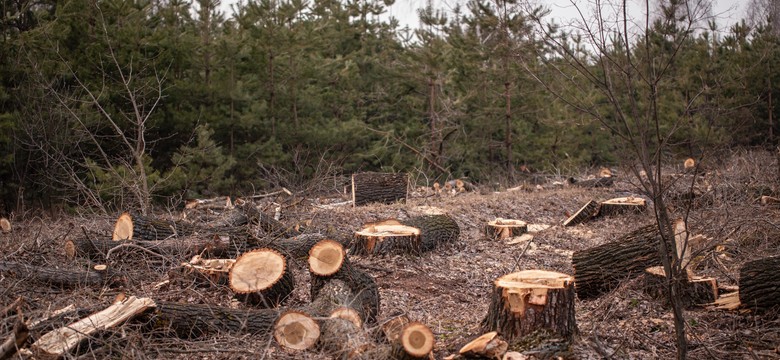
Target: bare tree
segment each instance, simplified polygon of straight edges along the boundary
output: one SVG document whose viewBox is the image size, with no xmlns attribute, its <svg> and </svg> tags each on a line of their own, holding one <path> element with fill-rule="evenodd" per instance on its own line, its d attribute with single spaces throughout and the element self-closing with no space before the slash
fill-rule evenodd
<svg viewBox="0 0 780 360">
<path fill-rule="evenodd" d="M 30 109 L 28 115 L 31 119 L 26 128 L 28 147 L 37 151 L 52 168 L 50 180 L 62 187 L 80 194 L 79 205 L 86 204 L 108 212 L 100 193 L 112 192 L 117 195 L 121 203 L 114 206 L 124 206 L 124 193 L 132 197 L 131 203 L 136 206 L 145 214 L 150 210 L 152 194 L 159 183 L 150 184 L 147 168 L 148 157 L 146 135 L 150 118 L 163 98 L 163 86 L 165 75 L 158 72 L 156 68 L 142 65 L 143 59 L 122 60 L 118 55 L 99 4 L 95 4 L 102 36 L 107 48 L 107 55 L 101 58 L 99 64 L 102 80 L 90 82 L 78 74 L 70 60 L 63 56 L 56 45 L 52 44 L 58 57 L 57 61 L 72 81 L 72 86 L 63 87 L 46 80 L 39 60 L 28 54 L 29 64 L 36 70 L 39 82 L 44 91 L 38 102 L 42 109 Z M 110 103 L 110 94 L 121 98 L 121 104 Z M 115 189 L 105 189 L 106 185 L 115 185 Z M 60 111 L 50 111 L 44 107 L 52 107 Z M 112 181 L 100 181 L 108 178 Z"/>
<path fill-rule="evenodd" d="M 711 6 L 709 0 L 659 0 L 657 15 L 651 14 L 651 0 L 646 0 L 644 18 L 640 19 L 631 18 L 627 0 L 594 0 L 588 9 L 571 0 L 571 4 L 580 16 L 568 26 L 584 38 L 582 42 L 587 51 L 572 46 L 566 35 L 557 32 L 554 27 L 536 18 L 538 36 L 546 42 L 554 55 L 540 54 L 537 58 L 544 63 L 546 72 L 529 71 L 546 89 L 571 106 L 597 120 L 620 140 L 619 144 L 625 147 L 625 161 L 636 177 L 641 191 L 653 200 L 655 219 L 660 231 L 659 255 L 667 277 L 668 291 L 674 317 L 678 359 L 685 359 L 687 352 L 686 331 L 682 304 L 680 298 L 680 285 L 686 275 L 682 260 L 686 247 L 677 250 L 673 229 L 674 221 L 668 206 L 668 183 L 662 175 L 662 166 L 670 147 L 670 139 L 684 124 L 685 114 L 704 91 L 704 87 L 688 99 L 681 100 L 681 112 L 672 120 L 658 108 L 662 101 L 674 101 L 666 97 L 674 81 L 672 73 L 682 48 L 710 16 Z"/>
</svg>

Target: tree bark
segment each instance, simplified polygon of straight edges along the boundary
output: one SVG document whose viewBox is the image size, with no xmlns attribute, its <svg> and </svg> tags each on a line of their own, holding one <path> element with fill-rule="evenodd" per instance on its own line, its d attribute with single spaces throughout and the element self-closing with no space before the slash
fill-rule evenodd
<svg viewBox="0 0 780 360">
<path fill-rule="evenodd" d="M 230 237 L 216 235 L 192 236 L 153 241 L 137 240 L 79 239 L 70 239 L 65 242 L 64 249 L 66 255 L 70 260 L 77 256 L 99 261 L 104 261 L 108 252 L 115 248 L 130 245 L 148 250 L 158 254 L 179 258 L 189 258 L 195 255 L 200 254 L 217 257 L 224 256 L 234 253 L 241 247 L 245 248 L 245 244 L 233 244 Z"/>
<path fill-rule="evenodd" d="M 501 277 L 494 282 L 494 287 L 488 312 L 482 323 L 484 332 L 497 331 L 510 343 L 539 330 L 549 330 L 568 341 L 572 340 L 577 331 L 574 302 L 575 298 L 573 283 L 574 279 L 569 275 L 553 272 L 537 270 L 527 270 L 506 275 Z"/>
<path fill-rule="evenodd" d="M 112 238 L 114 240 L 136 239 L 141 240 L 162 240 L 174 237 L 193 235 L 199 230 L 197 227 L 187 223 L 162 220 L 138 214 L 133 214 L 125 212 L 117 219 Z"/>
<path fill-rule="evenodd" d="M 268 336 L 272 333 L 274 324 L 278 318 L 280 313 L 279 309 L 235 309 L 210 305 L 178 303 L 174 302 L 156 301 L 157 306 L 148 322 L 155 328 L 173 331 L 178 337 L 187 339 L 220 333 L 245 334 Z"/>
<path fill-rule="evenodd" d="M 748 262 L 740 269 L 739 286 L 739 299 L 742 304 L 755 310 L 764 311 L 780 306 L 780 257 L 769 257 Z"/>
<path fill-rule="evenodd" d="M 38 283 L 44 284 L 55 287 L 68 288 L 75 288 L 84 286 L 89 287 L 97 287 L 118 285 L 125 281 L 120 275 L 108 270 L 101 271 L 91 270 L 63 269 L 58 269 L 47 267 L 36 266 L 13 262 L 0 262 L 0 273 L 12 276 L 18 278 L 28 279 Z"/>
<path fill-rule="evenodd" d="M 400 201 L 405 201 L 407 196 L 408 180 L 408 174 L 404 173 L 387 173 L 365 172 L 363 173 L 357 173 L 352 175 L 352 190 L 353 206 L 358 206 L 373 203 L 391 204 Z"/>
<path fill-rule="evenodd" d="M 411 226 L 420 229 L 421 248 L 422 252 L 431 251 L 441 244 L 453 243 L 458 240 L 460 233 L 460 229 L 458 224 L 451 216 L 443 214 L 437 215 L 427 215 L 413 216 L 407 220 L 400 222 L 404 225 Z"/>
<path fill-rule="evenodd" d="M 572 263 L 574 270 L 576 291 L 579 298 L 584 299 L 596 297 L 617 287 L 622 280 L 643 274 L 646 268 L 660 265 L 658 245 L 660 239 L 657 224 L 645 226 L 623 236 L 616 241 L 604 244 L 590 249 L 575 251 L 572 257 Z"/>
</svg>

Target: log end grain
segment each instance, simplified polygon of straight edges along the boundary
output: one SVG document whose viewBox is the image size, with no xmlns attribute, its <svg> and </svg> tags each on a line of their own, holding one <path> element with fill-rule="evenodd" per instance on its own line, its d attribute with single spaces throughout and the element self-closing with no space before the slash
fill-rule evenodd
<svg viewBox="0 0 780 360">
<path fill-rule="evenodd" d="M 112 236 L 112 240 L 124 240 L 133 239 L 133 221 L 132 216 L 127 212 L 125 212 L 120 215 L 115 224 Z"/>
<path fill-rule="evenodd" d="M 297 350 L 305 350 L 310 348 L 315 345 L 320 336 L 320 328 L 316 321 L 306 314 L 301 312 L 293 311 L 288 311 L 280 316 L 274 327 L 274 337 L 281 346 L 288 349 Z"/>
<path fill-rule="evenodd" d="M 5 234 L 9 233 L 12 231 L 12 227 L 10 222 L 7 218 L 3 217 L 1 218 L 0 219 L 0 231 Z"/>
<path fill-rule="evenodd" d="M 427 356 L 433 350 L 434 344 L 434 336 L 431 330 L 425 325 L 419 322 L 412 322 L 403 327 L 400 338 L 400 343 L 406 353 L 413 357 L 421 358 Z"/>
<path fill-rule="evenodd" d="M 342 244 L 336 241 L 327 239 L 319 242 L 310 249 L 308 259 L 309 267 L 311 272 L 320 276 L 329 276 L 336 273 L 341 267 L 345 259 L 346 254 Z"/>
</svg>

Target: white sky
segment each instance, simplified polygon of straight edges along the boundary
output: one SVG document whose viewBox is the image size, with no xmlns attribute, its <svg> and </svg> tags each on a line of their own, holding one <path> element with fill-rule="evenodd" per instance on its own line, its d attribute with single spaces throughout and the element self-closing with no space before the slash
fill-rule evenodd
<svg viewBox="0 0 780 360">
<path fill-rule="evenodd" d="M 550 9 L 551 13 L 548 20 L 555 19 L 556 23 L 562 24 L 567 23 L 579 16 L 577 10 L 573 4 L 577 4 L 581 9 L 589 9 L 596 0 L 531 0 Z M 716 17 L 720 30 L 727 31 L 730 26 L 744 17 L 746 0 L 713 0 L 713 8 L 712 15 Z M 388 15 L 396 17 L 399 21 L 402 27 L 407 25 L 413 28 L 417 26 L 417 9 L 425 6 L 428 0 L 397 0 L 388 10 Z M 629 16 L 639 19 L 644 17 L 645 0 L 628 0 Z M 450 10 L 458 3 L 464 4 L 467 0 L 430 0 L 435 8 Z M 650 0 L 651 8 L 656 0 Z"/>
<path fill-rule="evenodd" d="M 467 0 L 395 0 L 394 4 L 387 9 L 386 17 L 392 16 L 398 19 L 401 27 L 408 26 L 413 29 L 418 25 L 417 9 L 425 6 L 430 1 L 436 9 L 451 11 L 457 3 L 464 4 Z M 560 24 L 566 24 L 579 16 L 577 10 L 573 4 L 577 4 L 582 9 L 591 8 L 593 3 L 599 0 L 529 0 L 549 8 L 551 13 L 548 19 Z M 746 0 L 712 0 L 713 4 L 712 15 L 716 18 L 721 31 L 726 32 L 731 25 L 738 21 L 744 16 Z M 630 16 L 639 19 L 643 19 L 645 0 L 627 0 Z M 227 17 L 232 13 L 230 6 L 240 0 L 222 0 L 222 8 Z M 650 0 L 651 6 L 658 0 Z M 245 2 L 252 0 L 241 0 Z M 600 0 L 606 2 L 611 0 Z"/>
</svg>

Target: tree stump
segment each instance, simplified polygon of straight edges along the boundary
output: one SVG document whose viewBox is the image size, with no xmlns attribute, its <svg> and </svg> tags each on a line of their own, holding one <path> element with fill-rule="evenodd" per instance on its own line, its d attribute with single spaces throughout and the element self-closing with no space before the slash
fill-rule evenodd
<svg viewBox="0 0 780 360">
<path fill-rule="evenodd" d="M 250 304 L 265 307 L 276 307 L 292 293 L 294 286 L 294 279 L 288 268 L 285 257 L 272 249 L 258 249 L 246 253 L 237 258 L 230 271 L 229 278 L 230 288 L 237 294 L 237 298 Z"/>
<path fill-rule="evenodd" d="M 739 300 L 743 305 L 756 310 L 763 311 L 778 307 L 780 304 L 780 257 L 770 257 L 748 262 L 740 269 L 739 278 Z"/>
<path fill-rule="evenodd" d="M 599 212 L 599 205 L 595 200 L 591 200 L 587 203 L 575 213 L 563 222 L 563 226 L 571 226 L 583 223 L 595 217 Z"/>
<path fill-rule="evenodd" d="M 527 223 L 519 220 L 503 219 L 499 218 L 488 223 L 485 228 L 486 237 L 491 240 L 504 240 L 524 234 L 528 231 Z"/>
<path fill-rule="evenodd" d="M 353 206 L 358 206 L 370 203 L 374 203 L 391 204 L 401 200 L 405 200 L 407 196 L 408 182 L 408 175 L 405 173 L 390 173 L 365 172 L 352 174 L 352 194 Z"/>
<path fill-rule="evenodd" d="M 689 278 L 685 277 L 682 281 L 680 288 L 683 292 L 679 295 L 683 305 L 687 308 L 714 303 L 718 298 L 718 288 L 717 279 L 713 278 L 706 278 L 698 276 L 692 276 Z M 669 297 L 667 280 L 665 272 L 662 266 L 655 266 L 646 269 L 644 276 L 644 289 L 649 295 L 662 300 L 665 304 L 668 303 Z"/>
<path fill-rule="evenodd" d="M 609 216 L 627 213 L 640 213 L 646 211 L 647 207 L 645 199 L 632 197 L 623 197 L 619 198 L 615 198 L 604 201 L 600 203 L 599 216 Z"/>
<path fill-rule="evenodd" d="M 643 274 L 646 268 L 661 265 L 658 247 L 660 236 L 657 226 L 654 224 L 645 226 L 623 236 L 616 241 L 611 242 L 585 250 L 575 251 L 572 256 L 572 263 L 574 270 L 576 291 L 579 298 L 584 299 L 595 297 L 605 292 L 610 291 L 619 285 L 620 281 Z"/>
<path fill-rule="evenodd" d="M 315 345 L 320 337 L 320 327 L 316 321 L 310 316 L 302 312 L 296 311 L 288 311 L 280 316 L 274 326 L 274 337 L 281 347 L 293 350 L 305 350 L 310 348 Z"/>
<path fill-rule="evenodd" d="M 488 312 L 482 324 L 485 331 L 498 331 L 510 343 L 534 332 L 540 330 L 548 330 L 570 341 L 577 332 L 574 303 L 575 297 L 573 284 L 574 280 L 571 276 L 555 272 L 536 270 L 528 270 L 505 275 L 497 279 L 494 283 L 494 288 Z"/>
<path fill-rule="evenodd" d="M 459 354 L 464 357 L 470 358 L 501 359 L 508 349 L 508 343 L 499 337 L 497 332 L 493 331 L 482 335 L 464 346 L 459 350 Z"/>
<path fill-rule="evenodd" d="M 355 233 L 355 238 L 351 249 L 352 253 L 359 255 L 377 255 L 400 254 L 420 254 L 422 251 L 420 233 L 420 229 L 402 224 L 396 220 L 387 220 L 382 222 L 368 224 Z"/>
</svg>

